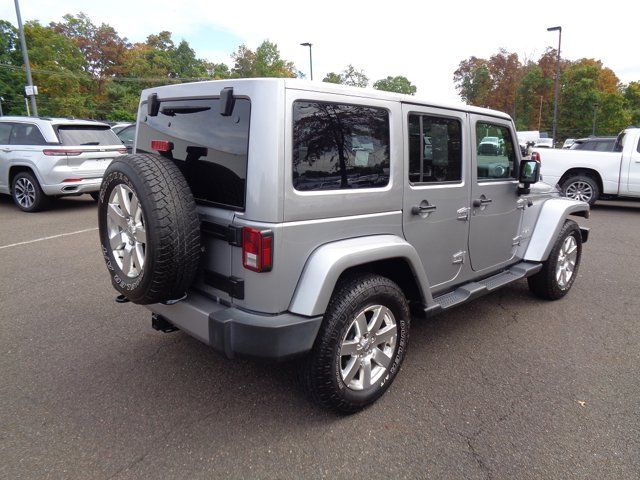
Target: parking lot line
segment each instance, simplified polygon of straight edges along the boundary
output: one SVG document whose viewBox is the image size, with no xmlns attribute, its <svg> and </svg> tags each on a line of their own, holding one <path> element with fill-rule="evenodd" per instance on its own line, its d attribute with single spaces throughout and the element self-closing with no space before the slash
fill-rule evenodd
<svg viewBox="0 0 640 480">
<path fill-rule="evenodd" d="M 16 243 L 0 246 L 0 250 L 12 247 L 39 242 L 42 241 L 58 238 L 88 232 L 98 230 L 98 227 L 86 229 L 50 236 L 30 240 Z"/>
</svg>

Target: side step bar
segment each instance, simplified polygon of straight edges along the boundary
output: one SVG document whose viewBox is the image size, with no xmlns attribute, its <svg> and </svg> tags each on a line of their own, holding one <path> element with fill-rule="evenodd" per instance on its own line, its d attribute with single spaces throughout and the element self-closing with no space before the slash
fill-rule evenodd
<svg viewBox="0 0 640 480">
<path fill-rule="evenodd" d="M 484 295 L 506 285 L 538 273 L 542 268 L 542 263 L 526 262 L 522 262 L 513 266 L 506 270 L 482 280 L 471 282 L 460 286 L 452 291 L 434 298 L 434 303 L 425 309 L 425 314 L 430 315 L 456 306 Z"/>
</svg>

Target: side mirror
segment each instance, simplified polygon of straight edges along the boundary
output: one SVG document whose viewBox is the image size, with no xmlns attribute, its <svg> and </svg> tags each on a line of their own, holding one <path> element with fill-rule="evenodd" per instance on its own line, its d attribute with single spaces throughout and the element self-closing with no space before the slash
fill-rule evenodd
<svg viewBox="0 0 640 480">
<path fill-rule="evenodd" d="M 519 187 L 519 194 L 526 194 L 530 192 L 530 185 L 539 181 L 540 179 L 540 163 L 535 160 L 523 160 L 520 162 L 519 175 L 519 182 L 525 185 L 523 187 Z"/>
</svg>

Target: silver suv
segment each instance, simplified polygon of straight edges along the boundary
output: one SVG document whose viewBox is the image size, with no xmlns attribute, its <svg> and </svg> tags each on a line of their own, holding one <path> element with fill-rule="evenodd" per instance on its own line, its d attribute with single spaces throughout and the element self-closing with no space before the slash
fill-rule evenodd
<svg viewBox="0 0 640 480">
<path fill-rule="evenodd" d="M 557 299 L 565 295 L 574 283 L 588 230 L 578 226 L 569 215 L 589 216 L 588 204 L 559 197 L 554 189 L 539 182 L 539 163 L 521 160 L 513 122 L 505 113 L 465 106 L 448 106 L 391 93 L 285 79 L 252 79 L 175 85 L 144 90 L 139 107 L 135 154 L 117 159 L 107 168 L 100 192 L 99 222 L 102 251 L 119 301 L 132 301 L 149 307 L 154 328 L 164 331 L 182 329 L 231 358 L 239 356 L 280 360 L 299 357 L 301 383 L 314 401 L 341 412 L 354 412 L 375 401 L 391 385 L 406 355 L 411 317 L 436 314 L 526 277 L 533 292 L 542 298 Z M 503 147 L 486 155 L 479 145 L 487 136 L 496 137 Z"/>
<path fill-rule="evenodd" d="M 104 171 L 113 158 L 126 153 L 126 149 L 118 138 L 106 124 L 92 121 L 52 118 L 20 117 L 2 116 L 0 120 L 0 193 L 11 194 L 16 205 L 25 212 L 32 212 L 40 210 L 46 206 L 50 197 L 90 193 L 96 200 Z"/>
</svg>

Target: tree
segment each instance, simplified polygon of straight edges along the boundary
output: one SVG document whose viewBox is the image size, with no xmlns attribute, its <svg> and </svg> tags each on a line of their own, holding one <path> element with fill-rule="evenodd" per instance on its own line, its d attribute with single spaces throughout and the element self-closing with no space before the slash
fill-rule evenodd
<svg viewBox="0 0 640 480">
<path fill-rule="evenodd" d="M 23 90 L 22 90 L 25 83 L 25 77 L 21 67 L 22 63 L 18 45 L 17 31 L 12 24 L 4 20 L 0 20 L 0 95 L 5 99 L 2 103 L 2 107 L 4 115 L 24 113 Z"/>
<path fill-rule="evenodd" d="M 339 84 L 365 88 L 368 84 L 369 80 L 362 70 L 358 70 L 352 65 L 348 65 L 342 73 L 338 74 L 331 72 L 324 77 L 323 82 Z"/>
<path fill-rule="evenodd" d="M 393 92 L 406 94 L 411 95 L 415 95 L 417 89 L 406 77 L 402 76 L 389 76 L 384 79 L 378 80 L 373 84 L 373 88 L 380 90 Z"/>
<path fill-rule="evenodd" d="M 623 88 L 623 93 L 626 103 L 626 107 L 629 111 L 631 124 L 638 126 L 640 126 L 640 81 L 633 81 L 635 82 L 630 82 L 627 86 Z"/>
<path fill-rule="evenodd" d="M 322 81 L 324 82 L 338 84 L 342 84 L 343 82 L 342 76 L 339 74 L 334 72 L 330 72 L 325 75 L 325 76 Z"/>
<path fill-rule="evenodd" d="M 276 44 L 266 40 L 254 52 L 245 45 L 241 45 L 232 55 L 234 62 L 234 66 L 231 71 L 232 76 L 238 78 L 271 77 L 297 77 L 297 71 L 293 63 L 280 57 L 280 53 Z"/>
<path fill-rule="evenodd" d="M 464 102 L 469 104 L 479 106 L 488 106 L 490 96 L 493 84 L 491 79 L 487 61 L 473 56 L 468 59 L 461 61 L 458 68 L 454 73 L 454 80 L 455 86 Z"/>
</svg>

